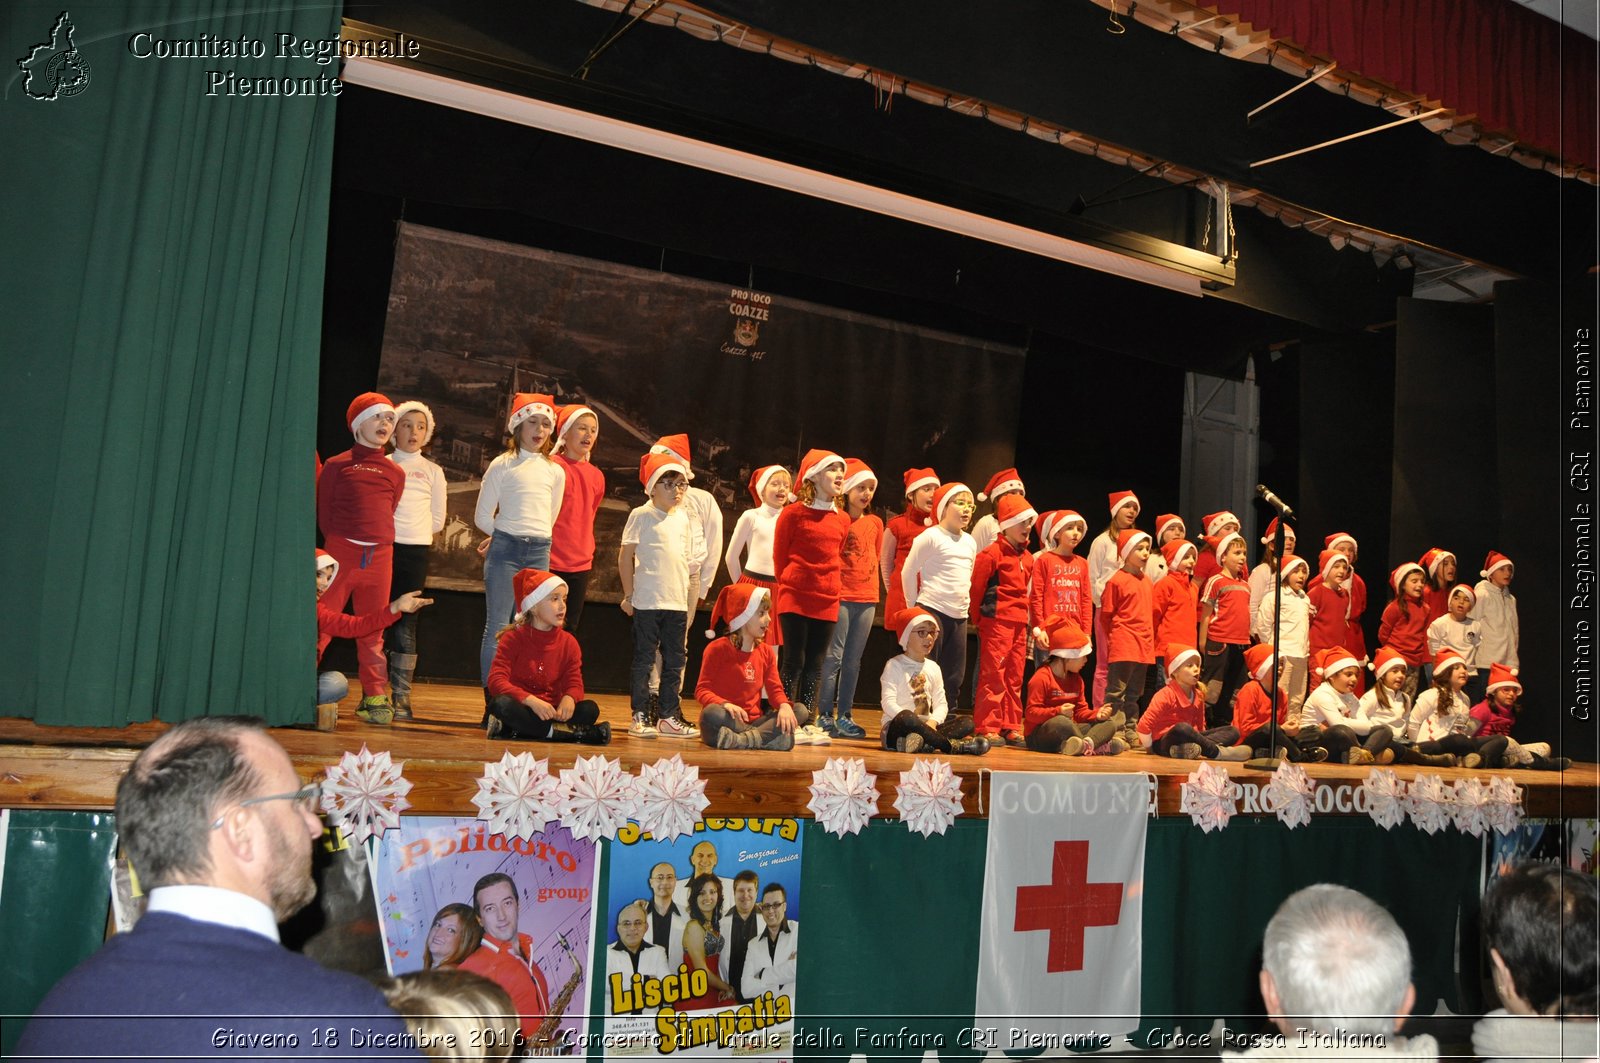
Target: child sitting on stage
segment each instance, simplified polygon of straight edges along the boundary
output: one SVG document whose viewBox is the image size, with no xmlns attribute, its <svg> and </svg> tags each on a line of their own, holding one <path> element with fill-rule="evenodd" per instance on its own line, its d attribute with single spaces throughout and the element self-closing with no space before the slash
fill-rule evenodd
<svg viewBox="0 0 1600 1063">
<path fill-rule="evenodd" d="M 1322 744 L 1328 748 L 1331 757 L 1352 765 L 1388 764 L 1393 762 L 1396 754 L 1389 747 L 1394 736 L 1390 728 L 1374 721 L 1362 712 L 1359 700 L 1353 692 L 1361 667 L 1351 652 L 1340 646 L 1322 651 L 1313 667 L 1312 682 L 1317 684 L 1304 703 L 1302 721 L 1322 727 Z"/>
<path fill-rule="evenodd" d="M 1251 748 L 1257 756 L 1266 757 L 1276 755 L 1294 762 L 1322 762 L 1328 758 L 1327 749 L 1312 743 L 1301 743 L 1298 738 L 1298 727 L 1288 727 L 1290 709 L 1288 696 L 1282 685 L 1287 663 L 1279 659 L 1270 644 L 1258 643 L 1245 651 L 1245 664 L 1250 680 L 1240 690 L 1234 707 L 1234 727 L 1242 733 L 1239 743 Z M 1276 703 L 1277 730 L 1275 751 L 1273 746 L 1270 719 L 1274 697 L 1268 692 L 1269 678 L 1275 671 L 1277 680 Z"/>
<path fill-rule="evenodd" d="M 982 737 L 969 738 L 973 729 L 970 718 L 956 717 L 947 721 L 948 707 L 940 666 L 930 657 L 940 633 L 940 621 L 926 609 L 904 608 L 888 620 L 904 652 L 888 661 L 882 671 L 880 702 L 882 713 L 880 740 L 882 749 L 911 753 L 928 751 L 980 755 L 987 752 L 991 744 Z"/>
<path fill-rule="evenodd" d="M 1027 748 L 1039 752 L 1076 756 L 1087 754 L 1115 755 L 1129 748 L 1116 734 L 1126 723 L 1125 715 L 1108 704 L 1097 710 L 1090 705 L 1080 673 L 1091 650 L 1091 640 L 1078 623 L 1068 617 L 1054 617 L 1048 626 L 1048 666 L 1037 669 L 1028 683 L 1024 730 Z"/>
<path fill-rule="evenodd" d="M 1473 706 L 1470 713 L 1480 723 L 1478 735 L 1486 737 L 1504 735 L 1510 740 L 1504 757 L 1507 766 L 1527 768 L 1531 770 L 1564 770 L 1572 764 L 1570 758 L 1550 756 L 1551 750 L 1548 743 L 1521 744 L 1510 738 L 1510 731 L 1521 709 L 1520 696 L 1523 689 L 1518 677 L 1504 664 L 1496 663 L 1489 670 L 1486 699 Z"/>
<path fill-rule="evenodd" d="M 1428 766 L 1451 767 L 1455 765 L 1454 757 L 1444 754 L 1426 754 L 1418 752 L 1405 738 L 1411 705 L 1410 700 L 1404 691 L 1408 670 L 1404 657 L 1391 647 L 1381 646 L 1370 666 L 1374 674 L 1374 686 L 1361 695 L 1358 705 L 1361 714 L 1374 723 L 1388 727 L 1393 736 L 1389 748 L 1395 753 L 1395 762 Z"/>
<path fill-rule="evenodd" d="M 1164 651 L 1169 681 L 1154 697 L 1136 725 L 1137 735 L 1143 747 L 1151 753 L 1176 759 L 1215 759 L 1241 761 L 1249 759 L 1250 747 L 1236 744 L 1239 733 L 1231 725 L 1205 729 L 1205 702 L 1200 690 L 1201 659 L 1199 651 L 1191 646 L 1174 643 Z"/>
<path fill-rule="evenodd" d="M 569 590 L 564 580 L 546 571 L 531 568 L 518 571 L 513 581 L 518 609 L 511 623 L 498 634 L 487 686 L 489 698 L 486 736 L 491 739 L 530 740 L 606 745 L 610 740 L 610 725 L 598 722 L 598 704 L 584 697 L 581 650 L 575 637 L 564 629 Z"/>
<path fill-rule="evenodd" d="M 700 725 L 702 743 L 720 749 L 764 749 L 784 751 L 794 748 L 796 732 L 808 722 L 810 714 L 804 706 L 791 706 L 779 677 L 776 651 L 763 640 L 772 623 L 770 591 L 754 584 L 734 584 L 723 587 L 713 607 L 707 637 L 713 639 L 704 652 L 695 696 L 702 706 Z M 725 626 L 726 637 L 716 638 L 719 623 Z"/>
<path fill-rule="evenodd" d="M 1480 724 L 1471 714 L 1468 702 L 1461 692 L 1466 683 L 1465 662 L 1453 650 L 1444 649 L 1434 660 L 1431 686 L 1416 699 L 1409 719 L 1407 734 L 1419 752 L 1431 754 L 1445 753 L 1456 757 L 1458 766 L 1469 768 L 1500 768 L 1509 742 L 1509 736 L 1476 737 Z"/>
<path fill-rule="evenodd" d="M 318 664 L 328 642 L 335 637 L 359 639 L 378 633 L 397 621 L 402 614 L 413 614 L 422 607 L 432 604 L 432 599 L 423 598 L 420 591 L 408 591 L 379 610 L 359 616 L 343 613 L 322 603 L 322 597 L 337 576 L 340 564 L 335 557 L 319 548 L 316 552 L 316 579 L 318 638 Z M 317 674 L 317 702 L 319 706 L 335 704 L 348 694 L 348 679 L 338 671 Z M 329 717 L 326 728 L 319 714 L 318 724 L 321 729 L 332 730 L 334 717 Z"/>
</svg>

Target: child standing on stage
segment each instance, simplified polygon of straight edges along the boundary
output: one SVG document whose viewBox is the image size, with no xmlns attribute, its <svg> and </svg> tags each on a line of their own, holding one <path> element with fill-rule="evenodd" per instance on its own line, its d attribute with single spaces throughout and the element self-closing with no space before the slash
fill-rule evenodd
<svg viewBox="0 0 1600 1063">
<path fill-rule="evenodd" d="M 1200 559 L 1211 556 L 1220 569 L 1201 585 L 1199 637 L 1205 653 L 1203 673 L 1208 722 L 1215 726 L 1226 724 L 1231 718 L 1231 700 L 1242 681 L 1244 672 L 1243 652 L 1250 639 L 1249 586 L 1243 575 L 1246 559 L 1245 542 L 1237 532 L 1228 532 L 1217 539 L 1207 541 L 1211 548 Z"/>
<path fill-rule="evenodd" d="M 1071 617 L 1057 617 L 1051 619 L 1047 632 L 1048 666 L 1037 669 L 1028 682 L 1024 726 L 1027 749 L 1070 756 L 1090 754 L 1115 755 L 1128 749 L 1127 743 L 1116 735 L 1126 724 L 1126 717 L 1108 704 L 1096 710 L 1088 701 L 1080 673 L 1091 651 L 1089 636 Z"/>
<path fill-rule="evenodd" d="M 1342 647 L 1335 647 L 1322 652 L 1316 660 L 1312 681 L 1316 686 L 1304 703 L 1303 720 L 1321 727 L 1321 741 L 1333 758 L 1352 765 L 1388 764 L 1393 762 L 1395 755 L 1390 745 L 1395 733 L 1364 714 L 1359 701 L 1353 692 L 1360 665 L 1350 652 Z"/>
<path fill-rule="evenodd" d="M 1356 570 L 1358 555 L 1358 542 L 1346 532 L 1336 532 L 1325 537 L 1325 549 L 1337 552 L 1345 556 L 1349 569 L 1344 585 L 1348 598 L 1346 605 L 1344 638 L 1326 647 L 1315 647 L 1313 652 L 1320 648 L 1329 648 L 1333 645 L 1341 645 L 1352 651 L 1359 660 L 1367 660 L 1367 645 L 1363 621 L 1368 602 L 1366 583 Z M 1364 689 L 1364 679 L 1358 675 L 1355 691 L 1359 695 Z M 1316 589 L 1320 576 L 1308 585 L 1308 591 Z"/>
<path fill-rule="evenodd" d="M 881 707 L 880 744 L 883 749 L 909 753 L 924 751 L 981 755 L 990 749 L 987 739 L 973 737 L 970 719 L 949 716 L 941 667 L 930 657 L 941 632 L 941 621 L 927 609 L 905 608 L 885 621 L 905 652 L 888 660 L 881 675 Z"/>
<path fill-rule="evenodd" d="M 939 484 L 938 476 L 932 468 L 907 469 L 903 473 L 905 512 L 890 519 L 887 525 L 880 565 L 886 586 L 884 624 L 889 627 L 891 618 L 907 607 L 901 578 L 906 558 L 913 542 L 927 527 L 933 495 Z"/>
<path fill-rule="evenodd" d="M 1486 698 L 1473 706 L 1469 713 L 1479 724 L 1478 737 L 1506 736 L 1509 740 L 1504 759 L 1506 766 L 1527 768 L 1531 770 L 1564 770 L 1573 763 L 1567 757 L 1552 757 L 1549 743 L 1520 744 L 1511 735 L 1511 730 L 1520 712 L 1520 696 L 1523 689 L 1519 679 L 1506 665 L 1495 663 L 1489 669 Z"/>
<path fill-rule="evenodd" d="M 386 396 L 371 392 L 357 396 L 347 410 L 347 420 L 355 441 L 352 448 L 327 460 L 317 480 L 317 516 L 327 552 L 338 562 L 337 574 L 321 603 L 334 613 L 342 612 L 348 601 L 359 615 L 374 614 L 390 601 L 395 513 L 405 489 L 406 474 L 385 456 L 383 450 L 394 429 L 395 409 Z M 355 638 L 363 697 L 356 716 L 366 722 L 384 726 L 393 720 L 393 711 L 386 691 L 387 671 L 380 631 L 376 629 Z M 319 635 L 319 658 L 329 638 Z"/>
<path fill-rule="evenodd" d="M 1227 535 L 1239 533 L 1241 525 L 1239 519 L 1228 510 L 1205 515 L 1203 519 L 1204 530 L 1201 540 L 1213 546 Z M 1204 588 L 1210 577 L 1221 571 L 1220 560 L 1211 549 L 1202 549 L 1192 578 L 1197 587 Z"/>
<path fill-rule="evenodd" d="M 1280 559 L 1275 549 L 1275 537 L 1280 519 L 1275 517 L 1270 521 L 1260 542 L 1264 546 L 1261 561 L 1251 572 L 1248 578 L 1250 593 L 1250 615 L 1253 619 L 1258 615 L 1262 599 L 1271 596 L 1273 581 L 1280 577 Z M 1296 551 L 1297 538 L 1294 528 L 1285 525 L 1284 556 L 1293 555 Z"/>
<path fill-rule="evenodd" d="M 919 606 L 937 616 L 941 630 L 936 656 L 943 679 L 946 702 L 951 706 L 959 705 L 959 692 L 966 664 L 966 622 L 969 614 L 971 582 L 977 547 L 965 530 L 975 509 L 974 495 L 966 485 L 953 481 L 942 485 L 934 492 L 928 527 L 912 543 L 901 573 L 901 590 L 908 605 Z"/>
<path fill-rule="evenodd" d="M 555 417 L 554 401 L 548 394 L 520 393 L 513 396 L 507 422 L 507 450 L 491 462 L 481 482 L 474 518 L 475 525 L 490 538 L 483 545 L 486 618 L 480 649 L 480 674 L 486 689 L 498 632 L 510 621 L 515 604 L 514 577 L 522 569 L 548 570 L 553 531 L 564 501 L 566 474 L 563 466 L 550 458 Z"/>
<path fill-rule="evenodd" d="M 561 578 L 543 570 L 523 569 L 514 578 L 518 612 L 510 625 L 500 632 L 488 682 L 490 700 L 487 739 L 529 740 L 606 745 L 610 740 L 610 725 L 598 722 L 598 704 L 584 695 L 581 649 L 575 637 L 564 629 L 569 589 Z"/>
<path fill-rule="evenodd" d="M 1348 560 L 1343 553 L 1329 549 L 1320 552 L 1318 575 L 1308 582 L 1307 597 L 1309 622 L 1308 645 L 1309 655 L 1314 656 L 1323 650 L 1344 644 L 1343 640 L 1347 627 L 1347 614 L 1350 608 L 1350 597 L 1347 585 L 1351 570 Z"/>
<path fill-rule="evenodd" d="M 794 747 L 796 732 L 810 719 L 805 707 L 791 706 L 778 673 L 777 652 L 763 640 L 771 625 L 770 591 L 752 584 L 735 584 L 723 587 L 712 610 L 707 636 L 712 639 L 704 653 L 695 696 L 702 706 L 701 737 L 704 744 L 721 749 L 762 749 L 784 751 Z M 716 637 L 718 625 L 725 625 L 726 637 Z"/>
<path fill-rule="evenodd" d="M 1233 726 L 1242 733 L 1238 743 L 1250 748 L 1256 756 L 1275 756 L 1278 749 L 1292 762 L 1323 762 L 1329 757 L 1326 748 L 1313 744 L 1302 745 L 1298 740 L 1299 726 L 1290 722 L 1290 704 L 1283 685 L 1283 666 L 1269 643 L 1261 642 L 1245 650 L 1245 665 L 1250 678 L 1241 689 L 1235 703 Z M 1274 702 L 1276 706 L 1276 751 L 1271 743 L 1273 738 L 1271 724 Z M 1275 678 L 1278 687 L 1275 698 L 1267 689 Z"/>
<path fill-rule="evenodd" d="M 875 473 L 860 460 L 847 458 L 843 495 L 846 515 L 851 522 L 841 553 L 841 599 L 839 617 L 834 627 L 823 665 L 818 707 L 819 725 L 830 736 L 852 739 L 865 738 L 865 732 L 852 718 L 853 701 L 857 688 L 860 664 L 872 626 L 881 587 L 879 562 L 885 525 L 870 509 L 877 484 Z"/>
<path fill-rule="evenodd" d="M 1437 655 L 1441 649 L 1453 649 L 1465 662 L 1467 680 L 1464 693 L 1471 705 L 1483 700 L 1484 680 L 1480 675 L 1477 663 L 1481 637 L 1477 621 L 1470 616 L 1470 611 L 1475 603 L 1475 594 L 1466 584 L 1457 584 L 1449 593 L 1446 613 L 1432 621 L 1427 630 L 1429 655 Z"/>
<path fill-rule="evenodd" d="M 621 610 L 633 619 L 633 648 L 631 674 L 631 737 L 695 738 L 700 733 L 683 720 L 678 692 L 684 666 L 684 634 L 690 590 L 689 557 L 690 535 L 689 521 L 678 504 L 687 487 L 688 467 L 666 455 L 647 454 L 641 461 L 640 480 L 650 500 L 630 512 L 622 534 L 618 563 L 622 590 Z M 662 660 L 658 722 L 650 724 L 651 695 L 648 681 L 658 652 Z"/>
<path fill-rule="evenodd" d="M 592 571 L 596 547 L 594 535 L 595 522 L 605 494 L 605 476 L 591 459 L 599 435 L 598 418 L 593 409 L 581 404 L 568 404 L 557 410 L 553 456 L 566 473 L 562 506 L 553 526 L 550 569 L 567 584 L 569 591 L 565 630 L 575 635 L 579 627 L 585 606 L 587 585 Z"/>
<path fill-rule="evenodd" d="M 1458 767 L 1499 769 L 1509 743 L 1508 735 L 1476 737 L 1481 723 L 1471 715 L 1470 706 L 1462 692 L 1466 679 L 1464 661 L 1452 651 L 1445 649 L 1433 661 L 1432 683 L 1416 699 L 1408 724 L 1407 735 L 1419 752 L 1431 754 L 1445 753 L 1456 757 Z"/>
<path fill-rule="evenodd" d="M 690 529 L 689 566 L 689 591 L 684 632 L 684 654 L 686 659 L 688 631 L 695 626 L 697 611 L 708 595 L 721 559 L 723 520 L 720 508 L 709 492 L 693 486 L 690 437 L 682 433 L 660 437 L 650 450 L 650 454 L 667 456 L 682 465 L 690 482 L 680 500 L 680 507 L 688 520 Z M 651 670 L 649 683 L 651 711 L 659 713 L 662 658 L 658 651 Z M 677 692 L 681 698 L 683 678 L 680 672 Z"/>
<path fill-rule="evenodd" d="M 999 536 L 998 501 L 1008 495 L 1024 496 L 1025 488 L 1015 468 L 1007 468 L 993 474 L 983 490 L 977 493 L 976 501 L 990 500 L 995 509 L 976 521 L 970 532 L 980 553 Z"/>
<path fill-rule="evenodd" d="M 1384 610 L 1380 623 L 1379 643 L 1391 647 L 1401 654 L 1408 666 L 1409 672 L 1404 691 L 1409 699 L 1414 699 L 1419 686 L 1427 687 L 1430 668 L 1426 633 L 1429 620 L 1423 598 L 1425 577 L 1421 566 L 1408 562 L 1397 567 L 1391 574 L 1390 581 L 1395 597 Z"/>
<path fill-rule="evenodd" d="M 1104 703 L 1107 677 L 1106 636 L 1102 606 L 1102 597 L 1105 586 L 1122 564 L 1118 551 L 1118 538 L 1125 531 L 1131 529 L 1140 511 L 1140 502 L 1131 490 L 1111 492 L 1108 497 L 1110 524 L 1090 545 L 1087 560 L 1090 577 L 1091 594 L 1095 615 L 1093 632 L 1095 665 L 1091 688 L 1095 705 Z"/>
<path fill-rule="evenodd" d="M 1165 682 L 1166 670 L 1159 652 L 1171 644 L 1188 645 L 1198 639 L 1198 592 L 1191 579 L 1198 557 L 1196 547 L 1185 539 L 1170 540 L 1161 550 L 1167 573 L 1154 587 L 1152 593 L 1152 616 L 1155 644 L 1158 654 L 1155 666 L 1147 673 L 1145 695 L 1141 702 L 1141 712 Z"/>
<path fill-rule="evenodd" d="M 318 664 L 328 643 L 334 637 L 359 639 L 384 630 L 403 616 L 411 615 L 421 608 L 432 603 L 431 599 L 422 598 L 420 590 L 405 592 L 381 609 L 359 616 L 336 610 L 323 602 L 324 596 L 336 577 L 340 567 L 338 561 L 326 551 L 318 549 L 316 553 L 316 579 L 318 638 Z M 317 674 L 317 705 L 330 706 L 342 700 L 348 692 L 348 679 L 338 671 Z M 333 716 L 325 727 L 319 711 L 318 728 L 324 730 L 332 730 Z"/>
<path fill-rule="evenodd" d="M 435 423 L 430 409 L 421 402 L 407 401 L 397 407 L 391 459 L 407 477 L 400 502 L 394 514 L 394 554 L 390 590 L 392 598 L 410 590 L 420 591 L 425 587 L 432 537 L 443 529 L 446 518 L 446 483 L 442 469 L 420 453 L 434 435 Z M 412 720 L 411 685 L 417 662 L 417 618 L 413 614 L 404 616 L 385 633 L 385 644 L 394 720 Z"/>
<path fill-rule="evenodd" d="M 1454 554 L 1441 548 L 1435 547 L 1426 551 L 1419 563 L 1425 573 L 1426 583 L 1423 594 L 1427 617 L 1430 623 L 1447 612 L 1450 589 L 1456 578 L 1457 560 Z"/>
<path fill-rule="evenodd" d="M 1509 590 L 1514 574 L 1514 566 L 1510 559 L 1496 551 L 1489 551 L 1480 574 L 1483 578 L 1475 587 L 1476 601 L 1471 614 L 1478 624 L 1480 635 L 1480 657 L 1485 661 L 1503 664 L 1515 673 L 1520 667 L 1519 651 L 1520 633 L 1516 600 Z"/>
<path fill-rule="evenodd" d="M 1169 681 L 1155 696 L 1137 722 L 1136 731 L 1143 748 L 1156 755 L 1180 759 L 1216 759 L 1241 761 L 1250 758 L 1250 748 L 1236 744 L 1239 732 L 1231 726 L 1205 728 L 1205 699 L 1199 688 L 1201 669 L 1200 653 L 1192 646 L 1173 644 L 1164 652 Z"/>
<path fill-rule="evenodd" d="M 1106 583 L 1101 600 L 1106 633 L 1108 672 L 1104 704 L 1131 719 L 1138 715 L 1138 702 L 1143 690 L 1147 671 L 1155 660 L 1152 587 L 1144 577 L 1144 568 L 1150 553 L 1150 535 L 1136 529 L 1127 529 L 1119 535 L 1118 554 L 1124 565 Z"/>
<path fill-rule="evenodd" d="M 1081 515 L 1071 509 L 1047 512 L 1037 521 L 1042 549 L 1035 554 L 1029 593 L 1029 620 L 1034 638 L 1036 663 L 1042 664 L 1049 649 L 1049 636 L 1045 625 L 1051 618 L 1069 617 L 1075 620 L 1083 632 L 1092 630 L 1094 609 L 1087 561 L 1074 552 L 1086 533 L 1087 525 Z"/>
<path fill-rule="evenodd" d="M 1280 691 L 1286 694 L 1288 701 L 1288 717 L 1291 727 L 1298 727 L 1306 689 L 1310 652 L 1310 625 L 1309 598 L 1304 588 L 1309 576 L 1309 567 L 1303 558 L 1286 553 L 1280 564 L 1282 610 L 1274 609 L 1274 596 L 1270 591 L 1262 598 L 1252 631 L 1259 642 L 1272 645 L 1274 620 L 1279 628 L 1276 645 L 1280 647 Z"/>
<path fill-rule="evenodd" d="M 1151 557 L 1146 567 L 1146 578 L 1154 585 L 1159 583 L 1168 572 L 1168 563 L 1164 548 L 1168 543 L 1182 541 L 1186 538 L 1186 527 L 1181 517 L 1175 514 L 1162 514 L 1157 518 Z M 1158 642 L 1158 649 L 1163 645 Z"/>
<path fill-rule="evenodd" d="M 846 478 L 846 463 L 842 456 L 817 448 L 807 452 L 799 467 L 799 502 L 782 510 L 775 527 L 773 552 L 778 588 L 775 606 L 783 636 L 780 670 L 785 690 L 802 706 L 814 706 L 822 662 L 840 611 L 844 543 L 852 522 L 837 506 Z M 797 743 L 829 744 L 830 736 L 812 723 L 797 731 Z"/>
<path fill-rule="evenodd" d="M 994 514 L 999 536 L 975 556 L 968 597 L 976 611 L 980 653 L 974 713 L 975 730 L 986 737 L 997 734 L 1007 745 L 1024 746 L 1022 691 L 1029 639 L 1028 606 L 1034 559 L 1026 548 L 1037 515 L 1021 494 L 1011 492 L 1001 495 Z"/>
<path fill-rule="evenodd" d="M 777 519 L 784 506 L 793 501 L 790 473 L 782 465 L 769 465 L 756 469 L 752 474 L 747 487 L 756 505 L 740 514 L 727 548 L 726 567 L 731 581 L 767 588 L 769 596 L 777 590 L 772 555 L 772 543 Z M 781 645 L 781 629 L 774 624 L 769 626 L 765 642 L 775 649 Z"/>
</svg>

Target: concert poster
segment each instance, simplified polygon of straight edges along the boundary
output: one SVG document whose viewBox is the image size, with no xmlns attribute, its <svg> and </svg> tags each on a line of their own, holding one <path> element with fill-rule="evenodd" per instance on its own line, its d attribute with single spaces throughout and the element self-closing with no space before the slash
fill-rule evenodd
<svg viewBox="0 0 1600 1063">
<path fill-rule="evenodd" d="M 601 927 L 605 967 L 596 971 L 604 979 L 605 1059 L 629 1059 L 666 1057 L 792 1059 L 796 1005 L 794 983 L 801 912 L 800 884 L 802 840 L 799 820 L 780 818 L 730 818 L 705 820 L 693 833 L 666 843 L 641 834 L 633 825 L 621 832 L 609 850 L 607 909 Z M 691 930 L 691 911 L 700 913 Z"/>
</svg>

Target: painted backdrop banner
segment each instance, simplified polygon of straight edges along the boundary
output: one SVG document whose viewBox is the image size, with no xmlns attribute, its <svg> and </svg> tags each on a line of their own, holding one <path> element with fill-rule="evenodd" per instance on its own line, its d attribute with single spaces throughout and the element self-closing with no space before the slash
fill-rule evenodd
<svg viewBox="0 0 1600 1063">
<path fill-rule="evenodd" d="M 1013 463 L 1025 351 L 751 290 L 413 225 L 400 226 L 378 384 L 393 400 L 422 400 L 436 413 L 437 429 L 429 454 L 446 471 L 449 503 L 446 529 L 434 539 L 429 584 L 452 589 L 481 590 L 480 532 L 472 525 L 479 480 L 501 448 L 508 398 L 513 391 L 550 393 L 561 403 L 581 402 L 597 411 L 602 425 L 593 461 L 606 475 L 607 490 L 596 528 L 596 564 L 588 592 L 591 601 L 621 598 L 614 561 L 627 511 L 645 500 L 637 478 L 640 456 L 661 435 L 688 433 L 696 484 L 718 499 L 727 529 L 752 502 L 745 488 L 753 469 L 776 462 L 790 467 L 812 446 L 863 459 L 877 472 L 881 483 L 875 505 L 886 516 L 901 508 L 900 475 L 905 468 L 927 466 L 980 488 L 990 474 Z"/>
</svg>

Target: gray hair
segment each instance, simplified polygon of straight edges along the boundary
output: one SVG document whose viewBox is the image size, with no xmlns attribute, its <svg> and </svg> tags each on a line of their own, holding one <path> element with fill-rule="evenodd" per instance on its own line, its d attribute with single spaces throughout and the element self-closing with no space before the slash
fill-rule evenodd
<svg viewBox="0 0 1600 1063">
<path fill-rule="evenodd" d="M 1286 1018 L 1301 1021 L 1309 1028 L 1323 1032 L 1392 1034 L 1411 982 L 1411 953 L 1404 933 L 1387 910 L 1359 892 L 1334 884 L 1320 884 L 1301 889 L 1283 902 L 1267 926 L 1263 944 L 1263 967 L 1272 977 Z"/>
</svg>

